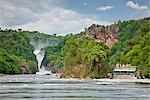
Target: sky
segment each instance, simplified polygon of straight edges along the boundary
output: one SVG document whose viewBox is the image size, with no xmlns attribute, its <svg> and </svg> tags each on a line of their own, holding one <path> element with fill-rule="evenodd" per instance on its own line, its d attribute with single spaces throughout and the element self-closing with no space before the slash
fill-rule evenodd
<svg viewBox="0 0 150 100">
<path fill-rule="evenodd" d="M 109 25 L 120 20 L 125 20 L 138 19 L 150 16 L 150 0 L 0 0 L 0 27 L 4 29 L 6 28 L 10 29 L 16 29 L 20 28 L 24 30 L 35 31 L 44 32 L 42 33 L 50 34 L 54 34 L 63 35 L 71 33 L 79 33 L 79 32 L 84 30 L 85 27 L 88 27 L 93 24 L 108 25 Z"/>
</svg>

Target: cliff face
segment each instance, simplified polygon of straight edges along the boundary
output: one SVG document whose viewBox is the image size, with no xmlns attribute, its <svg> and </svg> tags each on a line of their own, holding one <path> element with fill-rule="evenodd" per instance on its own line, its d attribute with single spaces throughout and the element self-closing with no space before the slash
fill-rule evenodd
<svg viewBox="0 0 150 100">
<path fill-rule="evenodd" d="M 107 27 L 93 24 L 92 26 L 87 29 L 86 28 L 85 34 L 90 35 L 97 39 L 98 39 L 104 43 L 110 48 L 112 48 L 112 47 L 118 40 L 117 34 L 118 30 L 118 28 L 116 24 L 112 24 L 111 26 L 105 26 Z"/>
</svg>

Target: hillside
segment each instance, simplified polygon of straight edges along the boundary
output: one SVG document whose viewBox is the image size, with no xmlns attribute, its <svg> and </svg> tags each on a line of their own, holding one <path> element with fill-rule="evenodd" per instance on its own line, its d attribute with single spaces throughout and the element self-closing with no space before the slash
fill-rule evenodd
<svg viewBox="0 0 150 100">
<path fill-rule="evenodd" d="M 55 36 L 51 35 L 48 35 L 40 33 L 36 31 L 32 32 L 26 31 L 17 30 L 19 31 L 13 30 L 9 30 L 5 29 L 7 30 L 0 30 L 0 67 L 0 73 L 9 74 L 26 73 L 33 73 L 37 72 L 37 63 L 34 53 L 33 55 L 33 50 L 36 48 L 29 42 L 35 42 L 37 46 L 42 46 L 45 42 L 45 40 L 47 40 L 51 41 L 51 39 L 55 39 Z M 53 55 L 56 52 L 59 52 L 61 45 L 58 43 L 63 43 L 61 39 L 57 39 L 58 45 L 53 48 L 50 47 L 52 46 L 47 46 L 42 49 L 45 49 L 46 51 L 46 55 L 44 59 L 45 59 L 43 63 L 45 64 L 45 62 L 50 63 L 50 59 L 49 61 L 48 58 L 49 54 Z M 62 37 L 58 37 L 56 38 L 60 38 Z M 53 49 L 56 48 L 55 50 Z M 60 53 L 56 53 L 58 54 Z M 50 51 L 47 51 L 48 50 Z"/>
<path fill-rule="evenodd" d="M 118 41 L 118 36 L 117 35 L 118 31 L 118 27 L 117 24 L 113 24 L 109 26 L 104 27 L 106 26 L 96 25 L 94 24 L 85 30 L 85 34 L 91 35 L 95 38 L 101 40 L 101 42 L 105 43 L 109 48 L 112 48 L 114 44 Z"/>
<path fill-rule="evenodd" d="M 86 34 L 92 36 L 94 35 L 96 38 L 104 43 L 110 48 L 109 57 L 109 65 L 114 67 L 116 63 L 125 64 L 130 64 L 133 66 L 139 66 L 140 69 L 142 69 L 143 73 L 146 77 L 150 77 L 150 17 L 148 18 L 146 18 L 138 20 L 120 21 L 118 23 L 108 26 L 93 25 L 86 30 L 85 33 Z"/>
<path fill-rule="evenodd" d="M 150 77 L 150 22 L 150 18 L 145 18 L 138 20 L 120 21 L 116 23 L 109 26 L 103 26 L 94 24 L 88 28 L 85 29 L 85 31 L 75 35 L 69 34 L 65 36 L 60 36 L 43 34 L 36 31 L 32 32 L 28 31 L 22 31 L 21 29 L 17 30 L 5 29 L 6 30 L 0 29 L 0 73 L 9 74 L 30 73 L 34 73 L 38 70 L 37 67 L 37 63 L 33 50 L 36 48 L 29 42 L 33 42 L 37 45 L 47 45 L 42 48 L 45 52 L 44 62 L 42 63 L 47 69 L 55 71 L 63 71 L 63 77 L 71 77 L 86 78 L 84 77 L 98 78 L 107 77 L 107 73 L 112 71 L 116 63 L 125 64 L 130 64 L 133 66 L 139 66 L 142 72 L 145 77 Z M 46 44 L 50 44 L 50 41 L 55 39 L 58 45 L 52 46 Z"/>
</svg>

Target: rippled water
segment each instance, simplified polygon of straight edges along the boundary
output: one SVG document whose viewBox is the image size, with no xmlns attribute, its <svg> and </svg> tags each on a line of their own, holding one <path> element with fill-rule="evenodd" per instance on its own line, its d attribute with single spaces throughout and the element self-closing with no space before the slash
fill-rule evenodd
<svg viewBox="0 0 150 100">
<path fill-rule="evenodd" d="M 59 99 L 66 100 L 70 99 L 81 100 L 150 100 L 150 84 L 146 84 L 128 83 L 121 83 L 103 82 L 99 82 L 95 80 L 69 80 L 57 79 L 51 76 L 29 75 L 9 75 L 7 76 L 1 76 L 0 79 L 0 100 L 61 100 Z"/>
</svg>

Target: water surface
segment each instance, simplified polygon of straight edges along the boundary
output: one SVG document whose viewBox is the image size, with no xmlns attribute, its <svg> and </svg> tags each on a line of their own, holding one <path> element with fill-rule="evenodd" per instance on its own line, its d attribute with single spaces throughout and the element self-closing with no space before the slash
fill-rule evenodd
<svg viewBox="0 0 150 100">
<path fill-rule="evenodd" d="M 150 100 L 150 84 L 146 84 L 128 83 L 106 82 L 101 82 L 94 80 L 69 80 L 57 79 L 52 76 L 44 75 L 46 76 L 38 75 L 9 75 L 5 76 L 1 76 L 0 79 L 0 100 L 69 100 L 67 99 L 76 100 Z"/>
</svg>

